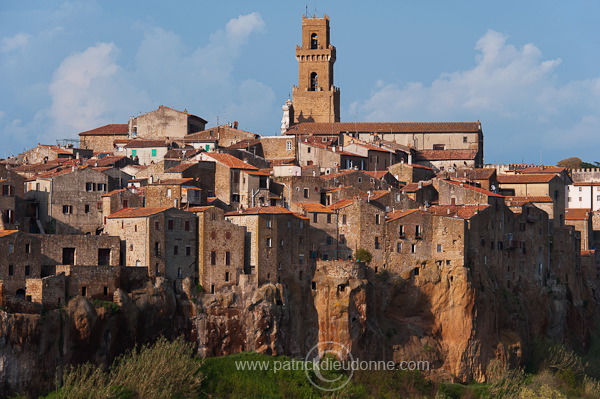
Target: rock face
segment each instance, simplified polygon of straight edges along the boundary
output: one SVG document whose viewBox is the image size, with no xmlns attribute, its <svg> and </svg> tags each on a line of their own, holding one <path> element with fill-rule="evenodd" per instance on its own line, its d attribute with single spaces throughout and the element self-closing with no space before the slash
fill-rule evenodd
<svg viewBox="0 0 600 399">
<path fill-rule="evenodd" d="M 449 381 L 485 381 L 491 366 L 516 367 L 523 364 L 529 357 L 534 337 L 545 336 L 586 348 L 597 312 L 597 291 L 592 282 L 563 284 L 556 281 L 511 292 L 495 288 L 492 274 L 475 286 L 469 268 L 447 268 L 434 265 L 421 268 L 418 275 L 409 272 L 400 276 L 357 269 L 350 263 L 334 267 L 320 264 L 302 285 L 295 280 L 260 286 L 245 284 L 214 294 L 194 294 L 190 281 L 183 285 L 186 294 L 176 295 L 171 283 L 160 278 L 139 290 L 128 293 L 115 291 L 114 303 L 94 304 L 82 297 L 73 297 L 65 308 L 40 315 L 0 312 L 0 397 L 19 392 L 34 397 L 53 388 L 56 376 L 64 366 L 89 361 L 109 365 L 118 354 L 138 344 L 149 342 L 162 335 L 171 338 L 182 335 L 198 344 L 200 356 L 219 356 L 245 351 L 275 355 L 284 354 L 303 358 L 317 343 L 320 353 L 328 348 L 326 342 L 333 341 L 345 345 L 359 360 L 428 361 L 432 377 Z"/>
</svg>

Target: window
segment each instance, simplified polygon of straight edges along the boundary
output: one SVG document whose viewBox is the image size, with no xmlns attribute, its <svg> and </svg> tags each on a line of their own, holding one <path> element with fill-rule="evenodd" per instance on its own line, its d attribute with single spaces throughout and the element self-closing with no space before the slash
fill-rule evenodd
<svg viewBox="0 0 600 399">
<path fill-rule="evenodd" d="M 7 184 L 2 186 L 2 195 L 5 196 L 13 196 L 14 194 L 14 190 L 12 185 L 9 185 Z"/>
<path fill-rule="evenodd" d="M 160 249 L 159 242 L 155 242 L 154 249 L 155 256 L 160 256 Z"/>
<path fill-rule="evenodd" d="M 437 252 L 439 253 L 443 252 L 443 249 L 442 244 L 437 244 Z"/>
<path fill-rule="evenodd" d="M 110 252 L 111 252 L 110 248 L 99 248 L 98 251 L 98 265 L 101 266 L 108 266 L 110 263 Z"/>
<path fill-rule="evenodd" d="M 399 238 L 404 238 L 405 233 L 404 229 L 404 225 L 400 225 L 399 228 Z"/>
<path fill-rule="evenodd" d="M 14 253 L 14 245 L 13 243 L 9 243 L 8 246 L 8 253 L 10 254 Z"/>
<path fill-rule="evenodd" d="M 226 231 L 225 234 L 225 239 L 231 239 L 231 233 L 230 231 Z"/>
<path fill-rule="evenodd" d="M 26 254 L 30 254 L 31 252 L 31 244 L 27 243 L 25 245 L 25 252 Z"/>
<path fill-rule="evenodd" d="M 284 246 L 284 240 L 282 240 L 284 239 L 280 240 L 280 247 L 283 248 Z"/>
<path fill-rule="evenodd" d="M 292 142 L 291 140 L 287 140 L 286 143 L 286 149 L 287 151 L 291 151 L 292 149 Z"/>
<path fill-rule="evenodd" d="M 95 184 L 91 182 L 87 182 L 86 185 L 86 191 L 89 192 L 95 191 Z"/>
<path fill-rule="evenodd" d="M 159 221 L 155 221 L 154 225 L 155 229 L 155 230 L 159 231 L 160 229 L 160 225 Z"/>
<path fill-rule="evenodd" d="M 211 231 L 211 239 L 214 239 L 212 240 L 216 239 L 217 234 L 216 231 Z"/>
<path fill-rule="evenodd" d="M 416 244 L 411 244 L 411 253 L 416 253 Z"/>
<path fill-rule="evenodd" d="M 103 288 L 103 295 L 106 296 L 108 295 L 108 288 L 109 287 L 105 286 Z"/>
<path fill-rule="evenodd" d="M 178 247 L 176 244 L 173 248 L 173 255 L 178 255 Z"/>
<path fill-rule="evenodd" d="M 137 155 L 137 151 L 138 150 L 134 149 L 131 151 L 131 155 L 134 157 L 138 156 Z"/>
<path fill-rule="evenodd" d="M 75 263 L 75 248 L 63 248 L 62 255 L 62 264 L 65 265 L 74 265 Z"/>
<path fill-rule="evenodd" d="M 186 220 L 184 224 L 184 227 L 185 231 L 190 231 L 190 221 Z"/>
<path fill-rule="evenodd" d="M 318 36 L 316 33 L 312 33 L 311 36 L 311 49 L 318 49 Z"/>
<path fill-rule="evenodd" d="M 345 214 L 343 215 L 342 216 L 342 224 L 345 225 L 347 224 L 347 215 Z"/>
<path fill-rule="evenodd" d="M 231 255 L 229 251 L 226 251 L 225 254 L 225 263 L 227 266 L 231 265 Z"/>
<path fill-rule="evenodd" d="M 97 186 L 97 191 L 106 191 L 107 185 L 102 183 L 98 183 Z"/>
<path fill-rule="evenodd" d="M 326 245 L 332 245 L 333 243 L 333 238 L 331 236 L 327 236 L 326 241 Z"/>
<path fill-rule="evenodd" d="M 272 240 L 271 238 L 267 238 L 266 240 L 266 244 L 267 248 L 271 248 L 272 246 Z"/>
<path fill-rule="evenodd" d="M 128 208 L 128 200 L 123 200 L 123 208 Z"/>
<path fill-rule="evenodd" d="M 8 270 L 9 277 L 10 276 L 14 275 L 14 265 L 9 265 Z"/>
<path fill-rule="evenodd" d="M 230 278 L 230 274 L 229 272 L 225 272 L 225 282 L 229 282 Z"/>
<path fill-rule="evenodd" d="M 90 212 L 90 206 L 89 204 L 85 204 L 84 209 L 86 214 L 89 214 Z"/>
<path fill-rule="evenodd" d="M 332 218 L 331 215 L 332 214 L 327 214 L 327 223 L 331 223 Z"/>
<path fill-rule="evenodd" d="M 215 251 L 211 251 L 210 256 L 210 261 L 211 265 L 216 265 L 216 253 Z"/>
<path fill-rule="evenodd" d="M 380 214 L 376 214 L 375 217 L 375 222 L 378 226 L 381 222 L 381 216 Z"/>
<path fill-rule="evenodd" d="M 318 222 L 318 215 L 319 214 L 315 213 L 313 215 L 313 222 L 316 223 Z"/>
<path fill-rule="evenodd" d="M 304 254 L 299 254 L 299 264 L 302 265 L 304 264 Z"/>
<path fill-rule="evenodd" d="M 399 242 L 398 241 L 396 251 L 397 253 L 401 253 L 402 248 L 402 244 L 403 243 Z"/>
<path fill-rule="evenodd" d="M 29 265 L 25 265 L 25 276 L 29 276 L 30 274 L 30 267 Z"/>
<path fill-rule="evenodd" d="M 318 75 L 316 72 L 312 72 L 310 75 L 310 86 L 309 91 L 318 91 L 319 89 L 318 79 Z"/>
<path fill-rule="evenodd" d="M 177 274 L 178 278 L 182 278 L 183 276 L 182 269 L 180 268 L 178 268 L 178 270 Z"/>
<path fill-rule="evenodd" d="M 87 293 L 87 287 L 83 286 L 81 290 L 81 295 L 85 297 Z"/>
<path fill-rule="evenodd" d="M 433 144 L 433 148 L 431 149 L 436 150 L 445 150 L 445 145 L 443 144 Z"/>
<path fill-rule="evenodd" d="M 421 229 L 420 225 L 416 225 L 418 226 L 415 226 L 415 237 L 420 238 L 422 233 L 421 234 Z"/>
<path fill-rule="evenodd" d="M 467 136 L 463 136 L 463 143 L 467 143 L 468 141 L 468 140 Z"/>
<path fill-rule="evenodd" d="M 345 244 L 346 242 L 345 236 L 344 234 L 340 234 L 339 237 L 339 243 L 341 244 Z"/>
<path fill-rule="evenodd" d="M 358 177 L 357 179 L 358 183 L 362 183 L 362 177 Z"/>
<path fill-rule="evenodd" d="M 157 149 L 151 149 L 151 155 L 152 157 L 156 157 L 157 155 Z"/>
<path fill-rule="evenodd" d="M 582 187 L 580 187 L 578 188 L 580 192 L 582 191 Z"/>
<path fill-rule="evenodd" d="M 311 153 L 311 147 L 307 147 L 307 153 Z"/>
<path fill-rule="evenodd" d="M 374 245 L 375 249 L 380 249 L 380 246 L 379 237 L 376 236 L 374 239 Z"/>
<path fill-rule="evenodd" d="M 63 205 L 63 214 L 72 214 L 73 212 L 73 210 L 72 205 Z"/>
<path fill-rule="evenodd" d="M 308 198 L 310 197 L 309 190 L 308 188 L 304 188 L 303 193 L 304 198 Z"/>
<path fill-rule="evenodd" d="M 168 229 L 169 231 L 174 230 L 174 220 L 170 219 L 169 219 L 167 223 Z"/>
<path fill-rule="evenodd" d="M 173 189 L 169 188 L 167 190 L 167 198 L 171 198 L 172 196 L 172 190 Z"/>
<path fill-rule="evenodd" d="M 271 219 L 267 219 L 265 223 L 266 223 L 266 228 L 272 228 L 272 221 Z"/>
<path fill-rule="evenodd" d="M 191 246 L 186 246 L 186 256 L 191 256 Z"/>
</svg>

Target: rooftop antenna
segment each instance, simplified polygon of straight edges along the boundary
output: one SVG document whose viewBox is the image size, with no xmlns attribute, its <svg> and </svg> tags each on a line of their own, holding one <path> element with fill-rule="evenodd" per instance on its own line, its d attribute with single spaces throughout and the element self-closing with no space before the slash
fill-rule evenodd
<svg viewBox="0 0 600 399">
<path fill-rule="evenodd" d="M 306 4 L 305 9 L 305 16 L 308 17 L 309 17 L 308 10 L 308 4 Z"/>
<path fill-rule="evenodd" d="M 315 0 L 314 16 L 312 17 L 316 18 L 317 13 L 317 9 L 316 2 Z"/>
</svg>

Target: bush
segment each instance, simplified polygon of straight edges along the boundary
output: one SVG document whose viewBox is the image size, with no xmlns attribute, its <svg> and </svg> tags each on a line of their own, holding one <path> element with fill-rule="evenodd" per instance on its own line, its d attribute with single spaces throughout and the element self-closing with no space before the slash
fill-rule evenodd
<svg viewBox="0 0 600 399">
<path fill-rule="evenodd" d="M 75 399 L 83 398 L 97 399 L 112 399 L 141 398 L 149 399 L 170 398 L 193 398 L 198 397 L 200 384 L 202 379 L 200 371 L 201 362 L 194 358 L 194 350 L 192 345 L 181 338 L 169 343 L 165 338 L 161 338 L 152 345 L 142 346 L 139 350 L 135 349 L 118 358 L 107 372 L 103 371 L 101 367 L 87 363 L 83 365 L 68 368 L 63 376 L 62 387 L 48 398 Z"/>
<path fill-rule="evenodd" d="M 360 249 L 357 249 L 354 255 L 354 258 L 359 261 L 363 262 L 367 264 L 371 262 L 372 258 L 372 254 L 367 250 L 363 248 L 358 248 Z"/>
</svg>

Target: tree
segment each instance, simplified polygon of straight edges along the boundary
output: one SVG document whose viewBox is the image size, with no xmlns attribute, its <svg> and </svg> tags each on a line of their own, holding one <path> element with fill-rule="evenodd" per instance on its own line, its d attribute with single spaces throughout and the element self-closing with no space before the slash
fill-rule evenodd
<svg viewBox="0 0 600 399">
<path fill-rule="evenodd" d="M 563 167 L 570 169 L 577 169 L 581 167 L 582 160 L 580 158 L 576 157 L 569 157 L 571 158 L 564 159 L 558 162 L 556 166 Z"/>
<path fill-rule="evenodd" d="M 354 255 L 354 258 L 359 261 L 363 262 L 367 264 L 372 260 L 372 254 L 367 250 L 363 248 L 358 248 L 360 249 L 357 249 Z"/>
</svg>

